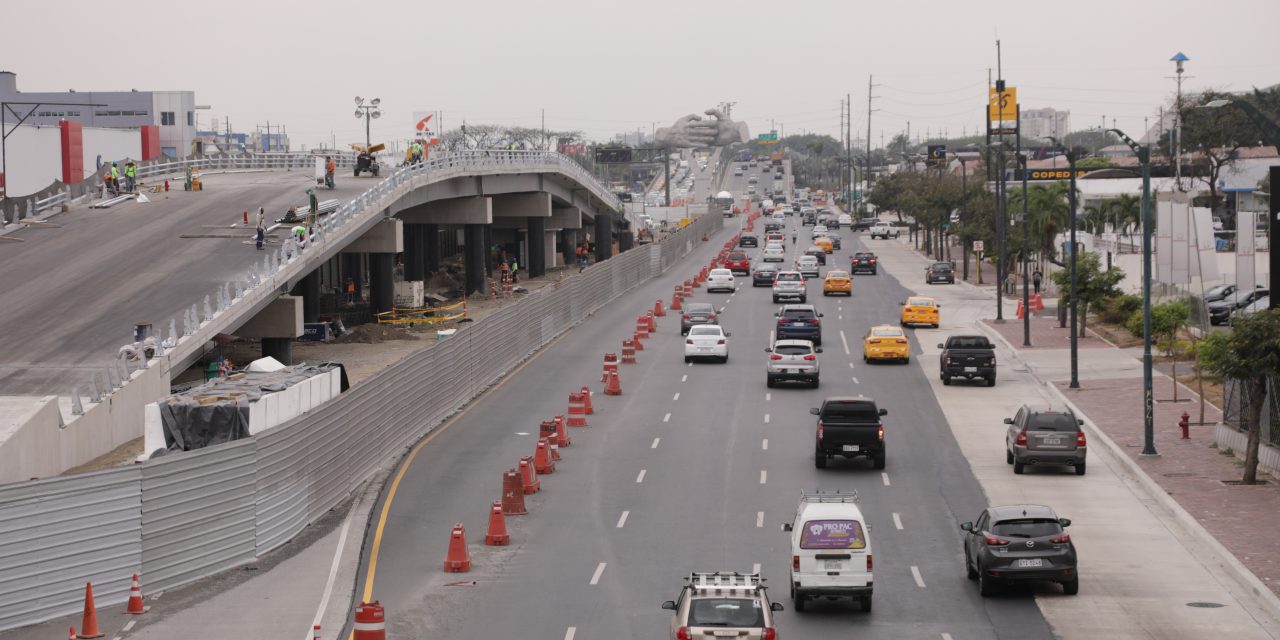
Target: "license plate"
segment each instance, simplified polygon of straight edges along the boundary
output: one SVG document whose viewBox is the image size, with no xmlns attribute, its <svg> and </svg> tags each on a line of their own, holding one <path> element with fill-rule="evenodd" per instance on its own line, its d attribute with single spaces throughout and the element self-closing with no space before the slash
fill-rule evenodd
<svg viewBox="0 0 1280 640">
<path fill-rule="evenodd" d="M 1016 562 L 1018 567 L 1034 568 L 1043 566 L 1043 559 L 1036 558 L 1034 559 L 1020 559 Z"/>
<path fill-rule="evenodd" d="M 976 372 L 978 368 L 974 367 L 964 367 L 964 372 L 969 373 Z"/>
<path fill-rule="evenodd" d="M 807 325 L 804 323 L 792 323 L 791 326 L 794 327 L 803 327 Z"/>
<path fill-rule="evenodd" d="M 1061 445 L 1062 441 L 1060 438 L 1047 438 L 1043 440 L 1043 444 L 1054 446 Z"/>
<path fill-rule="evenodd" d="M 842 450 L 846 452 L 857 452 L 861 449 L 859 445 L 843 445 Z"/>
<path fill-rule="evenodd" d="M 824 569 L 829 571 L 838 570 L 842 569 L 842 562 L 839 560 L 824 560 Z"/>
<path fill-rule="evenodd" d="M 699 351 L 706 352 L 712 351 L 714 349 L 710 347 L 699 347 Z"/>
</svg>

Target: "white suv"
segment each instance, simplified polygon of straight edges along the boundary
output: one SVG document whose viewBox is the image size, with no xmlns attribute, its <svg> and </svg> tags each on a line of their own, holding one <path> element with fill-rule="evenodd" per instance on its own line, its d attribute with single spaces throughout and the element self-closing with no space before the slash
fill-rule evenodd
<svg viewBox="0 0 1280 640">
<path fill-rule="evenodd" d="M 711 270 L 708 275 L 705 285 L 705 290 L 709 293 L 713 291 L 727 291 L 731 293 L 736 292 L 736 284 L 734 276 L 731 270 L 723 268 L 717 268 Z"/>
<path fill-rule="evenodd" d="M 897 226 L 886 223 L 880 222 L 873 225 L 869 230 L 870 236 L 873 240 L 878 237 L 886 239 L 890 237 L 897 239 L 900 232 Z"/>
<path fill-rule="evenodd" d="M 864 612 L 870 612 L 872 607 L 873 584 L 871 531 L 860 510 L 856 491 L 803 491 L 793 521 L 782 525 L 783 531 L 791 533 L 791 565 L 790 576 L 791 594 L 796 612 L 804 611 L 806 599 L 820 597 L 849 597 L 858 601 Z"/>
</svg>

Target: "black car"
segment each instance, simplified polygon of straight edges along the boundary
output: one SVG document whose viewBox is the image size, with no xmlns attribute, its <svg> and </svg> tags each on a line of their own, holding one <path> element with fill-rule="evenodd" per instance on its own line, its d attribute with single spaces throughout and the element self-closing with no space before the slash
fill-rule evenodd
<svg viewBox="0 0 1280 640">
<path fill-rule="evenodd" d="M 810 340 L 817 346 L 822 345 L 822 335 L 821 318 L 823 314 L 816 311 L 814 305 L 802 304 L 786 304 L 775 314 L 777 318 L 775 333 L 777 340 L 791 339 Z"/>
<path fill-rule="evenodd" d="M 941 282 L 951 284 L 955 284 L 955 272 L 954 265 L 949 262 L 936 262 L 926 267 L 926 284 L 931 284 Z"/>
<path fill-rule="evenodd" d="M 803 215 L 802 226 L 809 225 L 816 225 L 817 221 L 817 217 L 815 213 L 809 213 Z"/>
<path fill-rule="evenodd" d="M 853 222 L 851 228 L 855 231 L 868 231 L 875 223 L 879 221 L 878 218 L 862 218 Z"/>
<path fill-rule="evenodd" d="M 1206 303 L 1216 302 L 1222 300 L 1236 292 L 1236 284 L 1222 284 L 1212 287 L 1204 293 L 1203 298 Z"/>
<path fill-rule="evenodd" d="M 857 457 L 870 457 L 876 469 L 884 469 L 886 465 L 886 450 L 882 417 L 888 414 L 887 410 L 878 408 L 874 400 L 862 396 L 854 397 L 832 397 L 825 399 L 821 407 L 810 408 L 810 413 L 817 416 L 815 451 L 815 468 L 825 469 L 830 458 L 838 456 L 849 459 Z"/>
<path fill-rule="evenodd" d="M 739 240 L 739 247 L 758 247 L 758 238 L 752 234 L 743 234 Z"/>
<path fill-rule="evenodd" d="M 877 264 L 878 260 L 875 254 L 871 252 L 858 252 L 852 256 L 850 270 L 851 274 L 855 274 L 859 272 L 869 272 L 873 275 L 876 275 L 878 269 Z"/>
<path fill-rule="evenodd" d="M 1237 291 L 1223 299 L 1208 305 L 1210 320 L 1211 325 L 1218 325 L 1226 323 L 1233 312 L 1237 310 L 1248 306 L 1258 299 L 1269 295 L 1269 290 L 1260 287 L 1250 291 Z"/>
<path fill-rule="evenodd" d="M 826 250 L 819 246 L 815 245 L 805 250 L 803 255 L 811 255 L 815 257 L 820 265 L 825 266 L 826 264 Z"/>
<path fill-rule="evenodd" d="M 766 233 L 773 231 L 780 231 L 783 227 L 783 223 L 776 221 L 771 220 L 764 223 L 764 228 Z"/>
<path fill-rule="evenodd" d="M 1001 583 L 1028 582 L 1059 582 L 1065 595 L 1077 595 L 1079 587 L 1076 550 L 1065 528 L 1071 525 L 1071 520 L 1058 517 L 1050 507 L 1038 505 L 1011 505 L 985 509 L 976 521 L 959 525 L 965 533 L 963 554 L 968 579 L 978 581 L 981 595 L 987 597 L 994 594 Z"/>
<path fill-rule="evenodd" d="M 769 264 L 761 264 L 755 268 L 752 274 L 752 287 L 767 286 L 772 286 L 774 280 L 779 270 L 777 266 Z"/>
<path fill-rule="evenodd" d="M 681 336 L 686 335 L 692 326 L 702 324 L 716 324 L 718 319 L 717 311 L 713 305 L 709 303 L 686 303 L 683 308 L 681 319 Z"/>
</svg>

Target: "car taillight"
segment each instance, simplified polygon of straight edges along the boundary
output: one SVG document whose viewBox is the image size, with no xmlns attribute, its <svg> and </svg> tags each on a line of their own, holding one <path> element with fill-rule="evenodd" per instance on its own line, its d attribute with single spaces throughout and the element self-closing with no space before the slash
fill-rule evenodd
<svg viewBox="0 0 1280 640">
<path fill-rule="evenodd" d="M 884 439 L 884 432 L 883 425 L 879 423 L 877 432 L 878 440 L 879 442 L 883 443 Z"/>
<path fill-rule="evenodd" d="M 907 340 L 905 339 L 899 338 L 894 341 L 898 344 L 907 344 Z"/>
<path fill-rule="evenodd" d="M 770 356 L 770 360 L 781 360 L 783 356 L 776 354 L 771 354 Z"/>
<path fill-rule="evenodd" d="M 1001 538 L 991 535 L 984 535 L 985 543 L 989 546 L 1004 546 L 1009 544 L 1009 540 Z"/>
<path fill-rule="evenodd" d="M 676 636 L 677 640 L 691 640 L 692 636 L 691 635 L 688 627 L 680 627 L 677 631 Z"/>
<path fill-rule="evenodd" d="M 907 313 L 914 313 L 915 311 L 913 307 L 904 307 L 903 311 Z"/>
<path fill-rule="evenodd" d="M 817 424 L 817 439 L 820 443 L 823 439 L 824 433 L 824 425 L 820 419 Z"/>
<path fill-rule="evenodd" d="M 1078 447 L 1085 447 L 1087 443 L 1085 434 L 1082 430 L 1077 432 L 1076 445 Z"/>
<path fill-rule="evenodd" d="M 800 570 L 800 560 L 798 555 L 792 555 L 792 566 L 793 570 Z"/>
<path fill-rule="evenodd" d="M 991 363 L 993 367 L 996 365 L 997 358 L 994 352 L 994 350 L 991 357 Z"/>
<path fill-rule="evenodd" d="M 687 344 L 691 345 L 694 344 L 693 340 L 690 338 L 689 337 L 686 341 L 686 345 Z"/>
<path fill-rule="evenodd" d="M 871 339 L 870 341 L 869 339 L 869 344 L 880 344 L 881 341 L 878 339 Z"/>
<path fill-rule="evenodd" d="M 867 572 L 872 572 L 873 568 L 873 562 L 871 554 L 867 554 L 866 559 L 866 568 Z"/>
<path fill-rule="evenodd" d="M 723 338 L 719 339 L 718 339 L 717 343 L 718 345 L 722 345 L 726 344 L 726 340 Z"/>
<path fill-rule="evenodd" d="M 1016 437 L 1015 444 L 1018 446 L 1027 446 L 1027 437 L 1026 430 L 1022 428 L 1018 433 Z"/>
<path fill-rule="evenodd" d="M 951 360 L 950 356 L 946 356 L 943 358 L 945 366 L 950 366 L 951 364 Z"/>
<path fill-rule="evenodd" d="M 869 262 L 871 263 L 875 263 L 876 261 L 876 259 L 870 259 Z"/>
<path fill-rule="evenodd" d="M 763 640 L 777 640 L 777 633 L 775 628 L 771 627 L 767 627 L 764 629 Z"/>
<path fill-rule="evenodd" d="M 687 314 L 682 314 L 682 320 L 689 320 L 690 318 L 691 317 Z"/>
<path fill-rule="evenodd" d="M 1065 544 L 1070 542 L 1070 537 L 1068 533 L 1064 532 L 1064 533 L 1058 536 L 1052 537 L 1049 541 L 1054 544 Z"/>
<path fill-rule="evenodd" d="M 812 354 L 807 355 L 803 356 L 803 359 L 807 361 L 816 361 L 816 355 Z"/>
<path fill-rule="evenodd" d="M 716 314 L 711 314 L 707 317 L 709 321 L 714 322 L 717 318 Z"/>
</svg>

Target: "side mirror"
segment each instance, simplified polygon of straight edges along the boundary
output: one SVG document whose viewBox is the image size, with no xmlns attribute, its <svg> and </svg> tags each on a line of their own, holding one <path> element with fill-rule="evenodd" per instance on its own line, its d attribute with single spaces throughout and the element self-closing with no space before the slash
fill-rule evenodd
<svg viewBox="0 0 1280 640">
<path fill-rule="evenodd" d="M 1059 520 L 1059 524 L 1065 528 L 1071 526 L 1072 521 L 1070 519 L 1064 518 L 1060 518 Z"/>
<path fill-rule="evenodd" d="M 675 601 L 668 600 L 670 601 L 665 601 L 661 604 L 661 608 L 665 610 L 676 610 L 676 605 Z"/>
<path fill-rule="evenodd" d="M 1084 424 L 1083 419 L 1077 419 L 1078 425 L 1081 426 Z"/>
<path fill-rule="evenodd" d="M 819 348 L 815 348 L 815 353 L 822 353 L 823 351 L 821 347 L 817 347 Z"/>
<path fill-rule="evenodd" d="M 973 522 L 965 522 L 960 525 L 961 529 L 967 532 L 973 532 Z"/>
<path fill-rule="evenodd" d="M 900 306 L 905 306 L 905 301 L 899 303 Z"/>
<path fill-rule="evenodd" d="M 820 415 L 820 409 L 815 407 L 816 408 L 810 408 L 809 413 L 813 415 Z"/>
<path fill-rule="evenodd" d="M 1007 418 L 1007 417 L 1003 419 L 1003 423 L 1006 424 L 1012 425 L 1013 423 L 1013 419 L 1011 418 Z"/>
<path fill-rule="evenodd" d="M 770 607 L 772 612 L 779 612 L 784 610 L 783 605 L 779 602 L 772 602 Z"/>
<path fill-rule="evenodd" d="M 769 347 L 767 347 L 763 350 L 766 352 L 772 352 L 772 349 Z"/>
<path fill-rule="evenodd" d="M 824 314 L 822 313 L 817 313 L 818 317 L 824 317 Z"/>
<path fill-rule="evenodd" d="M 881 408 L 877 411 L 879 416 L 884 416 L 888 414 L 888 413 L 887 409 Z"/>
<path fill-rule="evenodd" d="M 938 343 L 937 347 L 940 349 L 944 349 L 945 348 L 943 343 Z"/>
<path fill-rule="evenodd" d="M 781 530 L 784 532 L 789 532 L 793 531 L 793 526 L 791 522 L 781 524 Z"/>
</svg>

